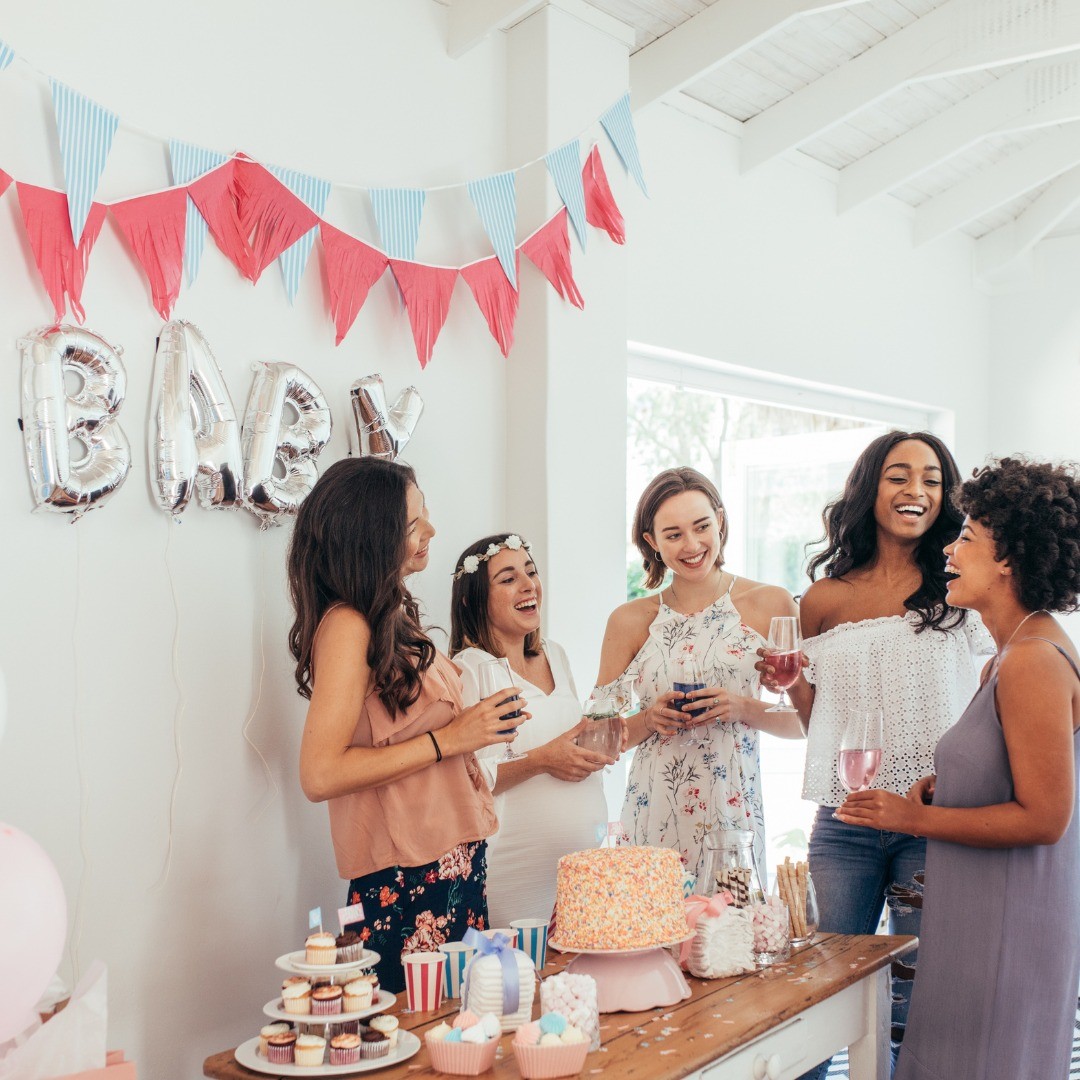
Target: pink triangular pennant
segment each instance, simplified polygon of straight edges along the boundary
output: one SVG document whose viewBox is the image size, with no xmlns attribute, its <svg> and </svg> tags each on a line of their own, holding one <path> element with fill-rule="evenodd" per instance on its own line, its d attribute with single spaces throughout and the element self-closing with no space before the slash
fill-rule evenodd
<svg viewBox="0 0 1080 1080">
<path fill-rule="evenodd" d="M 0 171 L 0 198 L 4 194 L 12 182 L 12 177 L 1 169 Z"/>
<path fill-rule="evenodd" d="M 154 307 L 165 321 L 169 320 L 181 286 L 187 207 L 187 191 L 182 187 L 111 204 L 110 209 L 134 255 L 149 279 Z"/>
<path fill-rule="evenodd" d="M 351 327 L 371 288 L 387 268 L 389 261 L 385 254 L 325 223 L 320 221 L 320 231 L 324 252 L 329 287 L 331 315 L 336 325 L 336 344 L 340 344 Z"/>
<path fill-rule="evenodd" d="M 223 165 L 206 174 L 188 185 L 187 191 L 206 222 L 219 248 L 236 266 L 243 276 L 254 282 L 257 276 L 254 266 L 254 256 L 241 224 L 234 184 L 236 160 L 231 159 Z"/>
<path fill-rule="evenodd" d="M 625 230 L 624 219 L 613 197 L 606 175 L 598 147 L 594 145 L 583 168 L 583 182 L 586 212 L 586 219 L 590 225 L 604 230 L 614 242 L 621 245 L 625 243 Z"/>
<path fill-rule="evenodd" d="M 519 246 L 519 250 L 529 258 L 545 276 L 561 297 L 579 308 L 584 308 L 584 301 L 574 280 L 570 258 L 570 247 L 567 226 L 567 212 L 564 207 L 545 225 Z"/>
<path fill-rule="evenodd" d="M 77 248 L 73 242 L 66 194 L 18 182 L 17 188 L 20 205 L 29 242 L 46 290 L 53 303 L 57 322 L 63 320 L 68 299 L 75 317 L 80 324 L 85 320 L 85 312 L 80 304 L 89 256 L 105 219 L 106 207 L 102 204 L 93 202 L 85 223 L 81 240 Z"/>
<path fill-rule="evenodd" d="M 518 309 L 519 293 L 510 282 L 497 257 L 492 257 L 463 267 L 460 272 L 472 293 L 504 357 L 508 357 L 514 338 L 514 326 Z"/>
<path fill-rule="evenodd" d="M 447 317 L 451 296 L 458 273 L 457 269 L 436 267 L 391 258 L 390 265 L 404 298 L 421 367 L 425 368 L 431 357 L 434 345 Z"/>
<path fill-rule="evenodd" d="M 235 160 L 234 185 L 242 233 L 247 238 L 252 255 L 253 281 L 283 252 L 318 224 L 318 216 L 285 185 L 261 165 L 245 157 Z"/>
</svg>

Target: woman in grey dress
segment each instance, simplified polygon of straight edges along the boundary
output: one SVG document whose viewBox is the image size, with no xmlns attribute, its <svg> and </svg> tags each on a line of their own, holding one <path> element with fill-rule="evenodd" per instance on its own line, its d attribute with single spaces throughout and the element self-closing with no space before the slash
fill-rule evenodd
<svg viewBox="0 0 1080 1080">
<path fill-rule="evenodd" d="M 1074 645 L 1050 612 L 1076 611 L 1080 584 L 1080 481 L 1074 468 L 1006 458 L 981 471 L 960 487 L 957 502 L 967 516 L 959 539 L 947 547 L 948 603 L 978 611 L 999 649 L 983 673 L 983 682 L 961 719 L 940 740 L 935 757 L 936 775 L 917 782 L 906 798 L 881 791 L 854 792 L 836 813 L 845 822 L 928 837 L 919 970 L 895 1080 L 1063 1080 L 1068 1076 L 1080 967 L 1080 820 L 1077 813 L 1077 758 L 1080 747 L 1080 677 Z"/>
</svg>

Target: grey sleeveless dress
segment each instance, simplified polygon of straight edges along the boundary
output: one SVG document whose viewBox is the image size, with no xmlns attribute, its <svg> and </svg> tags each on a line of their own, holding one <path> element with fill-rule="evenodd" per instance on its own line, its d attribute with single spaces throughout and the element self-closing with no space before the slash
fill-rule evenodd
<svg viewBox="0 0 1080 1080">
<path fill-rule="evenodd" d="M 1074 792 L 1073 815 L 1064 837 L 1052 846 L 982 849 L 936 840 L 928 840 L 925 891 L 918 964 L 907 1028 L 894 1080 L 1064 1080 L 1068 1077 L 1080 972 L 1080 826 Z M 959 720 L 939 741 L 935 757 L 937 776 L 934 805 L 969 807 L 1009 802 L 1014 796 L 1006 746 L 995 704 L 996 666 Z M 1073 740 L 1074 762 L 1080 750 L 1080 733 Z M 1051 641 L 1067 660 L 1080 677 L 1074 661 Z"/>
</svg>

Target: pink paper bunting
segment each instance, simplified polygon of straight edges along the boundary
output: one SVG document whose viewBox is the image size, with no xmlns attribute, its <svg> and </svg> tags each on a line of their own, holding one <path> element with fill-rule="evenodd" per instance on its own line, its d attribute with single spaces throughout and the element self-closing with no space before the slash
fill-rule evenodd
<svg viewBox="0 0 1080 1080">
<path fill-rule="evenodd" d="M 472 293 L 504 357 L 508 357 L 514 338 L 514 326 L 518 308 L 519 294 L 507 277 L 497 257 L 492 257 L 464 267 L 460 271 Z"/>
<path fill-rule="evenodd" d="M 134 255 L 149 279 L 154 306 L 164 320 L 169 320 L 181 286 L 187 207 L 187 191 L 182 187 L 111 204 L 110 209 Z"/>
<path fill-rule="evenodd" d="M 575 306 L 583 309 L 584 301 L 573 278 L 567 222 L 568 216 L 565 208 L 555 215 L 551 220 L 520 246 L 519 250 L 529 258 L 545 276 L 563 299 L 567 300 Z"/>
<path fill-rule="evenodd" d="M 421 367 L 425 368 L 431 357 L 434 345 L 447 317 L 451 296 L 459 270 L 432 266 L 400 260 L 390 259 L 390 265 L 404 298 Z"/>
<path fill-rule="evenodd" d="M 614 242 L 621 245 L 625 243 L 625 230 L 624 219 L 613 197 L 606 175 L 598 147 L 594 145 L 587 159 L 583 172 L 583 181 L 586 210 L 586 219 L 590 225 L 604 230 Z"/>
<path fill-rule="evenodd" d="M 336 345 L 340 344 L 350 329 L 371 288 L 387 268 L 389 261 L 385 254 L 321 221 L 320 232 L 324 251 L 330 296 L 330 311 L 336 327 Z"/>
<path fill-rule="evenodd" d="M 76 249 L 71 230 L 67 199 L 64 193 L 17 182 L 18 196 L 28 238 L 46 290 L 53 303 L 57 323 L 63 320 L 68 300 L 76 320 L 81 324 L 85 318 L 81 297 L 89 256 L 105 219 L 106 209 L 102 203 L 93 203 L 88 214 L 80 243 Z"/>
<path fill-rule="evenodd" d="M 12 182 L 12 177 L 1 169 L 0 171 L 0 198 L 4 194 Z"/>
<path fill-rule="evenodd" d="M 246 278 L 255 282 L 257 276 L 254 265 L 254 255 L 242 228 L 234 185 L 236 159 L 232 159 L 188 185 L 187 191 L 206 222 L 219 248 Z"/>
<path fill-rule="evenodd" d="M 248 241 L 253 271 L 252 281 L 257 281 L 262 272 L 288 248 L 319 223 L 317 215 L 285 185 L 260 164 L 242 156 L 235 163 L 233 186 L 238 207 L 241 232 Z"/>
</svg>

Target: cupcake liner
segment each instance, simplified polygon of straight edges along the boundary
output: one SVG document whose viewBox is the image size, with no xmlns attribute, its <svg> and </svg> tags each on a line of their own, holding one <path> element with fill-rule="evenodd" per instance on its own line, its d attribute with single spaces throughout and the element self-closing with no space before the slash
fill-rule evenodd
<svg viewBox="0 0 1080 1080">
<path fill-rule="evenodd" d="M 336 963 L 346 963 L 360 960 L 364 952 L 364 944 L 362 942 L 352 945 L 336 948 Z"/>
<path fill-rule="evenodd" d="M 359 1049 L 360 1057 L 365 1060 L 372 1060 L 388 1056 L 390 1048 L 388 1040 L 382 1040 L 378 1042 L 363 1042 Z"/>
<path fill-rule="evenodd" d="M 373 996 L 362 997 L 346 995 L 343 1000 L 343 1011 L 348 1013 L 359 1012 L 367 1009 L 371 1007 L 373 1003 Z"/>
<path fill-rule="evenodd" d="M 333 1066 L 342 1065 L 349 1065 L 358 1063 L 361 1058 L 361 1046 L 349 1048 L 343 1048 L 331 1047 L 329 1054 L 329 1064 Z"/>
<path fill-rule="evenodd" d="M 478 1044 L 425 1039 L 425 1043 L 434 1069 L 439 1072 L 455 1075 L 475 1076 L 487 1071 L 493 1067 L 499 1044 L 499 1039 L 491 1039 L 482 1044 Z"/>
<path fill-rule="evenodd" d="M 283 998 L 282 1003 L 284 1011 L 291 1014 L 302 1015 L 310 1015 L 312 1008 L 312 1002 L 310 996 L 299 998 Z"/>
<path fill-rule="evenodd" d="M 292 1064 L 294 1060 L 295 1043 L 290 1043 L 286 1046 L 281 1046 L 269 1045 L 267 1051 L 267 1057 L 269 1062 L 275 1064 Z"/>
<path fill-rule="evenodd" d="M 514 1041 L 513 1050 L 521 1076 L 527 1080 L 551 1080 L 555 1078 L 572 1076 L 580 1073 L 584 1066 L 589 1047 L 587 1042 L 556 1046 L 525 1045 Z"/>
<path fill-rule="evenodd" d="M 296 1047 L 294 1055 L 294 1065 L 301 1067 L 321 1067 L 323 1063 L 325 1046 L 308 1048 L 306 1047 Z"/>
<path fill-rule="evenodd" d="M 312 998 L 311 1003 L 311 1014 L 323 1016 L 340 1014 L 342 1011 L 342 997 L 338 997 L 327 999 Z"/>
<path fill-rule="evenodd" d="M 337 954 L 337 949 L 335 945 L 328 947 L 306 947 L 305 954 L 305 963 L 312 965 L 330 966 L 336 964 Z"/>
</svg>

